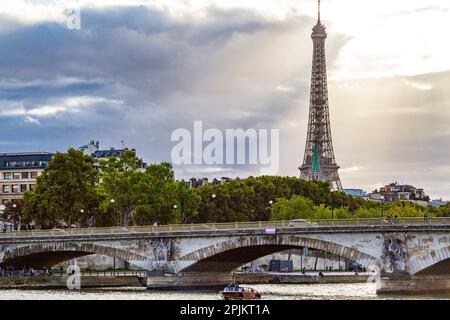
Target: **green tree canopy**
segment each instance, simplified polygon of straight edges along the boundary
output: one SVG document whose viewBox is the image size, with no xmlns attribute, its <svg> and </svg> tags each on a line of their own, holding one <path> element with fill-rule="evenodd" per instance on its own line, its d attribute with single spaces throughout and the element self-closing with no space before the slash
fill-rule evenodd
<svg viewBox="0 0 450 320">
<path fill-rule="evenodd" d="M 311 200 L 301 196 L 294 196 L 290 199 L 282 198 L 278 199 L 271 209 L 271 220 L 281 220 L 304 219 L 313 219 L 315 216 L 315 209 L 312 201 Z"/>
<path fill-rule="evenodd" d="M 101 208 L 102 212 L 108 212 L 113 214 L 113 220 L 115 225 L 121 225 L 128 226 L 133 213 L 137 207 L 143 202 L 142 187 L 142 178 L 143 174 L 141 170 L 142 164 L 142 160 L 136 157 L 136 152 L 133 150 L 125 150 L 120 157 L 111 157 L 106 160 L 100 160 L 101 182 L 98 189 L 102 197 Z"/>
<path fill-rule="evenodd" d="M 23 213 L 25 218 L 44 228 L 51 228 L 57 226 L 65 225 L 70 226 L 74 224 L 85 226 L 91 225 L 98 207 L 99 198 L 95 188 L 98 181 L 98 171 L 93 167 L 94 162 L 92 158 L 75 149 L 69 149 L 67 153 L 56 153 L 53 159 L 49 162 L 48 166 L 38 178 L 36 188 L 34 192 L 30 192 L 25 193 Z"/>
</svg>

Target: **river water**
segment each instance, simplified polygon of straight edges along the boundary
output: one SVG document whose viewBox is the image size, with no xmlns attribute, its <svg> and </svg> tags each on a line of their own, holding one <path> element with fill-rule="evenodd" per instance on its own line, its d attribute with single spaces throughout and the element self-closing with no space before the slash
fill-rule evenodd
<svg viewBox="0 0 450 320">
<path fill-rule="evenodd" d="M 61 290 L 0 290 L 0 300 L 221 300 L 220 295 L 215 291 L 176 292 L 170 291 L 151 291 L 140 288 L 128 288 L 112 289 L 83 289 L 79 291 Z M 376 284 L 372 283 L 358 283 L 356 284 L 327 284 L 305 285 L 291 285 L 287 284 L 279 285 L 251 285 L 251 287 L 261 292 L 263 299 L 270 300 L 361 300 L 386 299 L 450 299 L 450 296 L 376 296 Z"/>
</svg>

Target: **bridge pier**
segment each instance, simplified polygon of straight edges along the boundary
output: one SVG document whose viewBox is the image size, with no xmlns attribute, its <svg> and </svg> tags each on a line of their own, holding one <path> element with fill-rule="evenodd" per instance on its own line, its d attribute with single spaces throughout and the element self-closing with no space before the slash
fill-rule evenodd
<svg viewBox="0 0 450 320">
<path fill-rule="evenodd" d="M 147 289 L 159 289 L 180 290 L 192 288 L 221 287 L 233 282 L 233 273 L 201 272 L 188 272 L 186 273 L 151 275 L 147 277 Z"/>
<path fill-rule="evenodd" d="M 396 277 L 381 277 L 377 289 L 377 294 L 427 294 L 446 293 L 450 293 L 450 275 L 444 275 L 440 274 L 432 275 L 428 274 L 426 275 L 419 275 Z"/>
</svg>

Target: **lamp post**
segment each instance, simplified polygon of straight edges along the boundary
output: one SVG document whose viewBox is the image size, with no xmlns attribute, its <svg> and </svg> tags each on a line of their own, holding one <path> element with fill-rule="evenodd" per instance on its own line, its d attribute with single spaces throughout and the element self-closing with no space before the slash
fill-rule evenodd
<svg viewBox="0 0 450 320">
<path fill-rule="evenodd" d="M 116 214 L 115 205 L 114 205 L 115 203 L 115 199 L 111 199 L 110 201 L 113 207 L 113 213 L 116 220 L 117 223 L 118 221 Z M 113 257 L 113 271 L 115 275 L 116 265 L 116 259 L 117 258 Z M 119 227 L 119 222 L 118 225 Z"/>
<path fill-rule="evenodd" d="M 213 210 L 214 221 L 215 219 L 215 201 L 214 201 L 216 197 L 216 194 L 214 193 L 211 195 L 213 207 L 212 212 Z"/>
<path fill-rule="evenodd" d="M 16 226 L 15 227 L 16 223 L 15 218 L 16 218 L 16 214 L 15 210 L 13 210 L 12 217 L 12 230 L 15 230 Z M 12 204 L 13 209 L 16 209 L 17 208 L 17 204 L 15 203 Z"/>
<path fill-rule="evenodd" d="M 82 215 L 83 215 L 85 211 L 83 210 L 85 209 L 80 209 L 81 216 Z M 77 222 L 77 228 L 79 228 L 79 222 Z"/>
<path fill-rule="evenodd" d="M 113 207 L 113 213 L 114 217 L 116 220 L 117 226 L 120 226 L 120 223 L 118 217 L 117 219 L 117 215 L 115 205 L 115 199 L 111 199 L 110 201 Z"/>
<path fill-rule="evenodd" d="M 334 215 L 334 203 L 332 193 L 330 193 L 330 197 L 331 213 L 331 222 L 333 225 Z"/>
</svg>

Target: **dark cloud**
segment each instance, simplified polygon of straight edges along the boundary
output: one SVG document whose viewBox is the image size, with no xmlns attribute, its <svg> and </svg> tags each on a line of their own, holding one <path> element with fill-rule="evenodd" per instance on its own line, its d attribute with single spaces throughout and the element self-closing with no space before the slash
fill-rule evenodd
<svg viewBox="0 0 450 320">
<path fill-rule="evenodd" d="M 149 162 L 169 160 L 173 144 L 169 139 L 175 128 L 193 129 L 193 120 L 202 120 L 205 128 L 255 128 L 280 129 L 281 147 L 281 174 L 297 175 L 302 158 L 307 124 L 312 46 L 310 35 L 314 19 L 294 14 L 283 20 L 269 20 L 250 10 L 221 10 L 211 7 L 202 18 L 174 17 L 165 12 L 142 7 L 119 7 L 97 11 L 82 10 L 82 30 L 69 30 L 57 23 L 43 23 L 31 26 L 18 26 L 0 32 L 0 130 L 2 151 L 62 150 L 83 144 L 92 139 L 100 140 L 103 146 L 119 146 L 121 140 L 133 147 Z M 336 157 L 344 169 L 342 175 L 345 186 L 365 187 L 380 182 L 390 182 L 396 174 L 411 183 L 426 184 L 438 195 L 450 191 L 445 179 L 434 173 L 425 174 L 422 168 L 443 172 L 449 154 L 441 146 L 448 146 L 448 112 L 444 117 L 438 112 L 448 106 L 441 103 L 448 100 L 448 74 L 434 74 L 416 78 L 401 77 L 369 81 L 330 83 L 330 102 Z M 216 168 L 188 166 L 175 168 L 179 177 L 200 176 L 242 176 L 259 174 L 258 168 L 247 166 Z M 344 35 L 333 33 L 330 25 L 327 52 L 329 71 L 333 72 L 341 49 L 350 39 Z M 30 110 L 59 107 L 65 110 L 44 114 L 27 114 Z M 93 101 L 81 107 L 73 106 L 70 99 L 82 96 Z M 432 90 L 419 90 L 413 82 L 432 84 Z M 18 108 L 25 111 L 11 114 Z M 347 169 L 357 167 L 356 172 Z"/>
<path fill-rule="evenodd" d="M 210 7 L 205 19 L 174 18 L 163 12 L 141 7 L 130 7 L 93 11 L 82 10 L 82 30 L 68 30 L 62 24 L 50 23 L 21 27 L 0 34 L 0 44 L 5 49 L 0 52 L 0 70 L 4 81 L 0 88 L 0 99 L 20 101 L 28 109 L 41 105 L 59 103 L 60 99 L 83 95 L 124 101 L 121 109 L 110 109 L 106 106 L 87 108 L 81 113 L 69 114 L 64 113 L 41 117 L 39 127 L 25 125 L 22 117 L 1 117 L 3 135 L 16 142 L 18 148 L 26 142 L 36 139 L 47 148 L 64 145 L 63 141 L 70 145 L 78 143 L 94 136 L 108 144 L 124 139 L 137 146 L 151 161 L 166 160 L 170 153 L 170 132 L 177 127 L 191 127 L 194 119 L 203 120 L 208 127 L 228 128 L 273 126 L 297 105 L 295 100 L 308 92 L 309 35 L 312 20 L 304 17 L 281 22 L 268 20 L 248 10 L 220 10 Z M 302 39 L 298 45 L 286 52 L 280 44 Z M 282 84 L 295 87 L 291 93 L 276 92 L 276 87 Z M 16 125 L 24 133 L 19 137 L 10 134 Z M 63 78 L 77 79 L 69 84 L 60 83 Z M 308 59 L 298 58 L 304 54 Z"/>
</svg>

